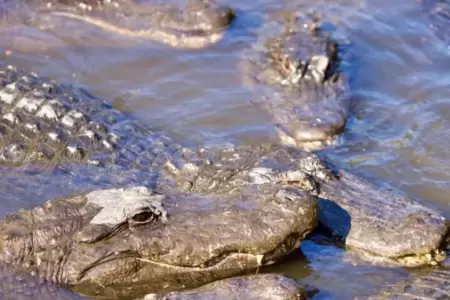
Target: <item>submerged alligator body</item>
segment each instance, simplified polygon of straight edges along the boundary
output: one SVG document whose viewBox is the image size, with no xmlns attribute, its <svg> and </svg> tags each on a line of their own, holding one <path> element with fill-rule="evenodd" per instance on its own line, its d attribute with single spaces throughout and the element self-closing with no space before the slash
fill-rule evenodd
<svg viewBox="0 0 450 300">
<path fill-rule="evenodd" d="M 302 288 L 293 280 L 283 276 L 274 274 L 259 275 L 247 276 L 239 278 L 232 278 L 219 281 L 203 286 L 194 290 L 177 292 L 173 292 L 165 295 L 150 294 L 140 300 L 218 300 L 235 299 L 258 300 L 301 300 L 307 298 Z"/>
<path fill-rule="evenodd" d="M 114 0 L 89 0 L 85 1 L 73 0 L 33 0 L 29 1 L 20 0 L 18 1 L 2 1 L 0 11 L 4 18 L 25 18 L 26 22 L 45 28 L 53 27 L 52 18 L 72 19 L 95 26 L 109 32 L 135 38 L 140 38 L 155 41 L 178 48 L 189 48 L 193 49 L 206 47 L 215 43 L 223 37 L 228 27 L 234 18 L 234 13 L 229 7 L 221 5 L 211 0 L 186 0 L 184 6 L 166 1 Z"/>
<path fill-rule="evenodd" d="M 292 279 L 276 274 L 262 274 L 260 275 L 251 275 L 220 280 L 205 285 L 195 289 L 172 292 L 164 294 L 148 294 L 143 297 L 136 298 L 135 300 L 218 300 L 237 299 L 260 300 L 301 300 L 306 299 L 304 289 Z M 85 296 L 71 292 L 39 277 L 27 274 L 11 265 L 3 265 L 0 265 L 0 296 L 2 300 L 46 300 L 50 299 L 65 300 L 89 300 Z M 110 299 L 117 298 L 112 296 Z"/>
<path fill-rule="evenodd" d="M 224 193 L 206 194 L 194 193 L 186 194 L 177 192 L 158 194 L 144 187 L 121 189 L 100 190 L 81 195 L 46 202 L 43 206 L 17 212 L 0 220 L 0 231 L 2 238 L 0 253 L 0 262 L 23 267 L 33 274 L 56 283 L 67 285 L 86 295 L 112 295 L 126 297 L 141 296 L 145 293 L 199 286 L 212 281 L 240 274 L 274 262 L 297 248 L 299 243 L 317 224 L 317 199 L 298 188 L 271 184 L 262 186 L 247 186 Z"/>
</svg>

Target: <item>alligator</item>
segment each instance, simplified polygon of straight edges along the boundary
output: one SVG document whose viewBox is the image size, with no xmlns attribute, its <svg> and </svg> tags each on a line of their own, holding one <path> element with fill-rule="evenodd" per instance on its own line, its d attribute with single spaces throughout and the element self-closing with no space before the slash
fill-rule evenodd
<svg viewBox="0 0 450 300">
<path fill-rule="evenodd" d="M 229 6 L 221 5 L 211 0 L 187 0 L 184 7 L 164 1 L 152 2 L 136 0 L 64 0 L 34 0 L 32 1 L 12 1 L 1 4 L 0 13 L 15 16 L 21 20 L 45 28 L 56 26 L 50 18 L 59 18 L 76 20 L 112 33 L 134 38 L 145 39 L 162 43 L 177 48 L 195 49 L 207 47 L 221 40 L 229 26 L 235 18 L 235 13 Z"/>
<path fill-rule="evenodd" d="M 34 74 L 25 73 L 13 67 L 4 67 L 0 73 L 0 164 L 11 168 L 25 166 L 37 172 L 49 172 L 56 170 L 71 173 L 80 165 L 88 165 L 92 167 L 88 177 L 97 175 L 95 169 L 114 167 L 139 170 L 141 177 L 148 180 L 148 187 L 161 191 L 176 189 L 183 192 L 218 193 L 228 192 L 242 185 L 277 184 L 282 183 L 300 187 L 306 191 L 323 199 L 320 203 L 321 223 L 332 229 L 332 233 L 343 238 L 346 246 L 408 266 L 432 263 L 441 256 L 440 245 L 449 226 L 448 221 L 438 212 L 402 195 L 398 192 L 382 189 L 364 179 L 345 170 L 338 170 L 329 162 L 320 158 L 315 154 L 282 145 L 241 146 L 228 148 L 212 148 L 184 146 L 163 135 L 144 127 L 136 121 L 83 90 L 72 86 L 60 85 Z"/>
<path fill-rule="evenodd" d="M 146 295 L 142 300 L 189 300 L 202 299 L 200 300 L 231 299 L 266 300 L 299 300 L 306 299 L 306 295 L 303 289 L 292 279 L 276 274 L 265 274 L 261 275 L 253 275 L 236 278 L 227 279 L 214 282 L 193 290 L 174 292 L 165 295 L 151 294 Z"/>
<path fill-rule="evenodd" d="M 152 292 L 198 286 L 216 280 L 240 274 L 275 262 L 298 248 L 299 244 L 311 230 L 316 227 L 318 218 L 317 198 L 299 188 L 280 184 L 244 186 L 222 193 L 181 193 L 174 190 L 161 194 L 142 186 L 126 188 L 99 190 L 49 201 L 41 206 L 11 214 L 0 220 L 0 232 L 2 239 L 0 253 L 0 262 L 26 269 L 33 275 L 69 287 L 85 295 L 112 295 L 130 298 Z"/>
<path fill-rule="evenodd" d="M 301 1 L 290 3 L 271 13 L 257 35 L 257 40 L 244 53 L 239 67 L 243 83 L 252 91 L 251 103 L 266 113 L 276 129 L 280 142 L 307 151 L 320 150 L 338 144 L 350 117 L 351 101 L 350 83 L 352 78 L 349 66 L 355 62 L 351 49 L 353 45 L 349 39 L 351 28 L 357 27 L 372 10 L 367 1 L 355 0 L 338 0 L 332 1 L 321 0 L 313 2 Z"/>
<path fill-rule="evenodd" d="M 315 150 L 324 148 L 333 144 L 338 136 L 343 132 L 348 118 L 349 105 L 348 100 L 348 81 L 340 66 L 342 55 L 342 49 L 336 40 L 321 26 L 323 22 L 319 16 L 310 17 L 302 12 L 300 16 L 292 15 L 283 16 L 282 22 L 269 22 L 263 28 L 264 32 L 254 44 L 244 53 L 244 57 L 239 65 L 240 72 L 245 86 L 249 87 L 254 95 L 251 102 L 257 107 L 268 113 L 277 130 L 280 140 L 283 144 L 296 146 L 304 150 Z"/>
</svg>

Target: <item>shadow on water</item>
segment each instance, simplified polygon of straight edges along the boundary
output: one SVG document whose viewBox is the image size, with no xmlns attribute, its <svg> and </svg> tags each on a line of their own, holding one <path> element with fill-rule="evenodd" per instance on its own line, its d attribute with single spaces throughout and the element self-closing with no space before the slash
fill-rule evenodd
<svg viewBox="0 0 450 300">
<path fill-rule="evenodd" d="M 347 211 L 346 211 L 334 202 L 326 199 L 319 199 L 319 226 L 320 226 L 318 231 L 335 240 L 339 240 L 340 243 L 345 244 L 345 240 L 351 229 L 351 218 Z"/>
</svg>

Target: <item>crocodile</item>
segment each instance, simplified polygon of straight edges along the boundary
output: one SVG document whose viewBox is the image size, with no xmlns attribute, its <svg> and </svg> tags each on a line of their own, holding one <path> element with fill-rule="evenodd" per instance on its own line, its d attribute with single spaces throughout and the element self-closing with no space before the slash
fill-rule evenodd
<svg viewBox="0 0 450 300">
<path fill-rule="evenodd" d="M 347 247 L 406 266 L 411 266 L 434 263 L 442 257 L 441 245 L 450 223 L 439 212 L 405 196 L 396 191 L 384 189 L 346 170 L 339 170 L 329 162 L 312 153 L 283 145 L 267 144 L 219 148 L 182 145 L 168 137 L 145 127 L 134 119 L 120 112 L 82 89 L 71 86 L 58 84 L 35 74 L 27 73 L 10 66 L 3 68 L 0 74 L 0 166 L 11 168 L 27 168 L 35 172 L 51 172 L 56 170 L 71 174 L 79 172 L 79 166 L 90 166 L 85 182 L 95 179 L 99 181 L 108 180 L 108 173 L 100 178 L 96 174 L 105 168 L 138 169 L 147 187 L 163 192 L 173 189 L 189 193 L 225 193 L 241 186 L 267 184 L 286 184 L 299 187 L 311 194 L 320 197 L 320 213 L 321 223 L 331 230 L 332 234 L 343 239 Z M 46 183 L 51 186 L 53 178 Z"/>
<path fill-rule="evenodd" d="M 318 217 L 317 198 L 299 188 L 285 185 L 270 184 L 262 186 L 245 186 L 221 193 L 181 193 L 174 190 L 162 194 L 142 186 L 101 190 L 48 201 L 43 205 L 8 215 L 0 220 L 1 247 L 0 252 L 0 262 L 22 267 L 33 275 L 55 283 L 70 287 L 84 295 L 114 295 L 118 297 L 137 297 L 151 292 L 193 287 L 253 270 L 265 265 L 274 263 L 298 248 L 299 244 L 312 229 L 316 227 Z"/>
<path fill-rule="evenodd" d="M 140 300 L 191 300 L 199 299 L 204 300 L 225 299 L 272 300 L 299 300 L 306 299 L 306 295 L 303 289 L 292 279 L 276 274 L 265 274 L 261 275 L 253 275 L 236 278 L 227 279 L 214 282 L 193 290 L 174 292 L 165 295 L 151 294 L 150 293 Z"/>
<path fill-rule="evenodd" d="M 24 21 L 47 29 L 59 23 L 52 23 L 52 18 L 62 18 L 66 20 L 76 20 L 100 28 L 105 31 L 133 38 L 145 39 L 162 43 L 177 48 L 195 49 L 207 47 L 221 40 L 229 26 L 235 18 L 235 13 L 229 6 L 221 5 L 212 0 L 186 0 L 184 6 L 179 5 L 165 1 L 117 0 L 35 0 L 31 1 L 9 1 L 1 4 L 0 13 L 11 19 L 11 15 Z"/>
</svg>

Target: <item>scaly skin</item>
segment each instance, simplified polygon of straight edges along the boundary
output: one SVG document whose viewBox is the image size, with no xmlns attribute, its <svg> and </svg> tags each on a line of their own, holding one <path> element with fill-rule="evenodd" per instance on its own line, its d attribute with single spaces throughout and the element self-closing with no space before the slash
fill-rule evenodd
<svg viewBox="0 0 450 300">
<path fill-rule="evenodd" d="M 282 275 L 270 274 L 265 274 L 261 275 L 254 275 L 237 278 L 232 278 L 214 282 L 193 290 L 174 292 L 165 295 L 149 294 L 141 300 L 209 300 L 222 299 L 220 300 L 233 299 L 260 300 L 299 300 L 306 299 L 306 295 L 302 289 L 295 281 Z"/>
<path fill-rule="evenodd" d="M 361 178 L 343 170 L 334 175 L 328 163 L 320 161 L 314 154 L 282 146 L 265 145 L 260 147 L 242 147 L 226 149 L 186 148 L 163 136 L 144 128 L 126 116 L 111 108 L 104 105 L 101 101 L 77 89 L 64 87 L 34 76 L 25 77 L 11 67 L 0 73 L 3 88 L 0 92 L 0 131 L 3 135 L 0 145 L 2 164 L 21 166 L 25 165 L 52 169 L 57 167 L 69 173 L 77 172 L 76 165 L 90 165 L 93 169 L 84 181 L 89 182 L 99 172 L 108 181 L 108 172 L 95 171 L 95 166 L 114 166 L 139 170 L 141 178 L 151 181 L 150 187 L 164 191 L 170 186 L 186 192 L 212 192 L 227 193 L 243 185 L 267 183 L 272 184 L 282 183 L 300 187 L 308 192 L 331 201 L 321 201 L 321 220 L 338 236 L 343 236 L 348 247 L 400 265 L 413 266 L 431 263 L 441 259 L 440 247 L 449 225 L 439 213 L 392 191 L 383 190 Z M 336 209 L 331 203 L 335 203 L 340 208 Z M 30 128 L 36 130 L 30 134 Z"/>
<path fill-rule="evenodd" d="M 182 147 L 170 139 L 141 127 L 129 118 L 81 90 L 69 87 L 63 87 L 46 80 L 41 79 L 34 75 L 20 72 L 13 67 L 8 67 L 0 70 L 0 106 L 1 110 L 0 127 L 0 161 L 3 165 L 12 166 L 19 166 L 29 162 L 41 163 L 46 168 L 51 169 L 66 162 L 73 162 L 85 164 L 104 165 L 113 164 L 128 168 L 136 167 L 152 171 L 152 164 L 156 164 L 156 170 L 165 161 L 167 157 L 183 151 Z"/>
<path fill-rule="evenodd" d="M 229 7 L 220 5 L 212 0 L 186 0 L 184 7 L 164 1 L 116 0 L 109 1 L 103 0 L 36 0 L 26 1 L 20 0 L 10 3 L 2 3 L 0 7 L 0 14 L 7 18 L 19 18 L 42 27 L 53 27 L 51 18 L 74 19 L 97 27 L 103 30 L 129 37 L 147 39 L 169 45 L 173 47 L 193 49 L 207 47 L 219 41 L 224 35 L 228 27 L 234 18 L 234 13 Z"/>
<path fill-rule="evenodd" d="M 277 261 L 297 248 L 300 242 L 316 226 L 318 218 L 316 198 L 298 188 L 274 184 L 262 186 L 258 185 L 239 188 L 232 191 L 211 194 L 197 193 L 184 194 L 174 191 L 158 194 L 144 187 L 102 190 L 56 200 L 51 200 L 40 206 L 8 215 L 0 220 L 0 261 L 23 268 L 40 277 L 59 284 L 67 284 L 83 294 L 92 295 L 110 293 L 129 297 L 140 296 L 147 293 L 196 286 L 243 273 Z"/>
</svg>

